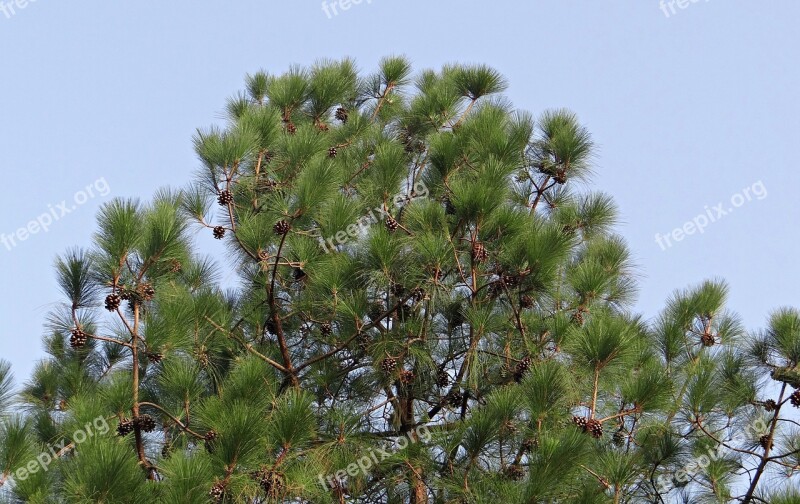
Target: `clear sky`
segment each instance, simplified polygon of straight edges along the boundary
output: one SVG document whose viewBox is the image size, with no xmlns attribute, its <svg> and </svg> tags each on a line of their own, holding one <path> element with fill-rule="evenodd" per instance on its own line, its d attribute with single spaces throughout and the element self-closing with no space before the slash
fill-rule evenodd
<svg viewBox="0 0 800 504">
<path fill-rule="evenodd" d="M 42 353 L 40 339 L 47 312 L 61 299 L 52 270 L 54 257 L 71 246 L 89 244 L 98 205 L 114 196 L 148 198 L 160 186 L 186 184 L 198 164 L 190 144 L 193 131 L 219 120 L 226 99 L 242 88 L 244 74 L 262 69 L 278 74 L 293 64 L 309 64 L 320 58 L 355 57 L 363 71 L 373 70 L 381 56 L 404 53 L 421 69 L 458 61 L 491 64 L 510 79 L 509 97 L 517 107 L 537 114 L 548 108 L 566 107 L 576 111 L 599 145 L 593 187 L 613 194 L 623 214 L 619 232 L 627 238 L 641 270 L 641 292 L 637 309 L 652 318 L 672 291 L 711 277 L 724 277 L 732 285 L 730 305 L 752 330 L 763 326 L 769 311 L 782 305 L 800 306 L 800 271 L 796 266 L 800 154 L 795 144 L 800 140 L 800 29 L 800 1 L 680 0 L 660 7 L 659 0 L 577 1 L 363 0 L 358 4 L 328 0 L 328 16 L 318 0 L 267 1 L 263 0 L 133 2 L 30 0 L 0 0 L 0 167 L 4 181 L 0 204 L 0 279 L 0 357 L 12 361 L 18 383 L 24 380 Z M 16 232 L 38 218 L 28 237 Z M 695 219 L 683 236 L 672 231 Z M 218 254 L 224 247 L 216 242 L 210 244 Z"/>
</svg>

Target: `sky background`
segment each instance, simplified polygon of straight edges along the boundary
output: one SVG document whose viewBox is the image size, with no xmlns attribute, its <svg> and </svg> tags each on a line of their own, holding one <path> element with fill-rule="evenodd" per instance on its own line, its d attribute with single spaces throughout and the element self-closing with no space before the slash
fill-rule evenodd
<svg viewBox="0 0 800 504">
<path fill-rule="evenodd" d="M 599 144 L 591 188 L 613 194 L 621 211 L 620 233 L 627 239 L 640 270 L 641 292 L 635 309 L 651 319 L 673 291 L 715 276 L 731 283 L 730 306 L 752 331 L 763 327 L 770 311 L 781 306 L 800 306 L 800 271 L 796 266 L 800 141 L 800 31 L 800 1 L 701 0 L 666 15 L 657 0 L 579 1 L 364 0 L 345 11 L 336 2 L 338 15 L 327 16 L 318 1 L 269 2 L 265 0 L 137 2 L 39 0 L 22 8 L 0 10 L 0 169 L 4 182 L 0 205 L 0 232 L 8 236 L 51 209 L 60 217 L 49 228 L 8 246 L 0 242 L 0 358 L 11 361 L 18 383 L 24 382 L 42 353 L 41 337 L 47 314 L 62 299 L 51 267 L 56 256 L 72 246 L 89 246 L 97 207 L 114 196 L 149 198 L 158 187 L 185 185 L 199 165 L 190 142 L 195 129 L 219 122 L 226 99 L 242 89 L 244 76 L 260 69 L 279 74 L 293 64 L 308 65 L 321 58 L 354 57 L 363 71 L 373 71 L 382 56 L 405 53 L 420 70 L 451 62 L 486 63 L 501 71 L 511 83 L 507 94 L 517 108 L 537 113 L 562 106 L 574 110 Z M 731 198 L 742 205 L 698 233 L 662 249 L 654 240 L 719 204 L 732 209 Z M 223 244 L 203 239 L 213 254 L 224 253 Z M 65 199 L 70 212 L 62 217 L 58 207 Z M 750 187 L 751 200 L 736 198 Z"/>
</svg>

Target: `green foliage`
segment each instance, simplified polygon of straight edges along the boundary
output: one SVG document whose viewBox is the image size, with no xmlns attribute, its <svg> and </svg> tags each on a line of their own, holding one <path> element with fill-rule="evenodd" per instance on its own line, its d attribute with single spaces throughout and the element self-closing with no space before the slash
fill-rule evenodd
<svg viewBox="0 0 800 504">
<path fill-rule="evenodd" d="M 637 267 L 624 239 L 614 233 L 619 214 L 611 196 L 590 190 L 594 140 L 572 111 L 546 111 L 536 118 L 513 108 L 502 95 L 508 84 L 497 71 L 484 65 L 451 65 L 415 75 L 406 57 L 384 58 L 373 75 L 361 76 L 352 60 L 324 61 L 275 76 L 262 71 L 246 77 L 244 89 L 227 102 L 224 125 L 198 130 L 193 140 L 203 170 L 183 190 L 160 190 L 149 203 L 117 199 L 100 208 L 94 242 L 86 249 L 71 249 L 56 261 L 56 277 L 65 299 L 48 317 L 44 342 L 48 356 L 14 397 L 7 363 L 0 364 L 0 486 L 14 502 L 437 503 L 585 503 L 798 501 L 793 491 L 775 492 L 770 482 L 779 469 L 797 468 L 800 441 L 787 412 L 800 398 L 800 313 L 792 307 L 774 312 L 763 332 L 750 335 L 726 305 L 729 286 L 717 279 L 674 294 L 656 319 L 647 322 L 631 311 L 637 290 Z M 191 238 L 194 226 L 227 246 L 222 267 L 203 255 Z M 15 472 L 64 439 L 69 445 L 43 470 L 18 479 Z"/>
</svg>

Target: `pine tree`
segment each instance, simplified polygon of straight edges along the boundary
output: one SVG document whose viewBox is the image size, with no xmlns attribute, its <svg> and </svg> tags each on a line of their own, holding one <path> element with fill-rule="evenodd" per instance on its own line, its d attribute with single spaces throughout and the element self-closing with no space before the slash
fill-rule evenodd
<svg viewBox="0 0 800 504">
<path fill-rule="evenodd" d="M 18 413 L 8 416 L 8 368 L 0 364 L 1 466 L 8 498 L 26 502 L 436 503 L 673 502 L 685 496 L 698 501 L 798 502 L 796 477 L 777 494 L 771 483 L 778 470 L 800 466 L 800 440 L 787 418 L 800 401 L 800 311 L 787 308 L 774 312 L 765 331 L 748 335 L 735 315 L 726 310 L 727 285 L 715 280 L 676 294 L 651 323 L 630 311 L 636 288 L 635 266 L 624 240 L 613 232 L 618 210 L 609 196 L 589 191 L 594 141 L 572 112 L 548 111 L 536 119 L 503 101 L 506 80 L 490 67 L 456 65 L 414 76 L 405 58 L 388 57 L 373 75 L 359 76 L 352 61 L 324 62 L 277 76 L 260 73 L 247 77 L 245 91 L 228 102 L 226 126 L 197 131 L 194 144 L 203 168 L 185 190 L 161 190 L 150 203 L 117 199 L 101 209 L 92 246 L 69 251 L 56 261 L 56 274 L 66 302 L 49 317 L 45 342 L 49 358 L 39 364 L 20 394 Z M 224 268 L 201 253 L 192 230 L 225 242 Z M 18 472 L 55 444 L 61 445 L 46 471 Z M 226 269 L 239 275 L 233 287 L 222 276 Z"/>
</svg>

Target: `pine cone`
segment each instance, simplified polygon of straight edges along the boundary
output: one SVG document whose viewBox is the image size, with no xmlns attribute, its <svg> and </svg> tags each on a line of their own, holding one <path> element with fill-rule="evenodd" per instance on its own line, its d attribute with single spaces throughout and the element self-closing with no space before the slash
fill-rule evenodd
<svg viewBox="0 0 800 504">
<path fill-rule="evenodd" d="M 474 242 L 472 249 L 472 257 L 474 261 L 480 263 L 486 261 L 488 258 L 488 253 L 486 249 L 482 243 Z"/>
<path fill-rule="evenodd" d="M 385 224 L 387 229 L 391 232 L 393 232 L 399 228 L 399 223 L 390 215 L 386 217 Z"/>
<path fill-rule="evenodd" d="M 402 284 L 396 283 L 392 283 L 390 287 L 390 293 L 397 297 L 402 297 L 405 293 L 405 289 Z"/>
<path fill-rule="evenodd" d="M 418 302 L 424 299 L 426 294 L 425 290 L 421 288 L 415 288 L 412 292 L 412 297 L 414 301 Z"/>
<path fill-rule="evenodd" d="M 514 376 L 516 382 L 520 382 L 524 376 L 529 370 L 531 366 L 531 356 L 526 356 L 517 364 L 515 369 Z"/>
<path fill-rule="evenodd" d="M 437 376 L 436 383 L 438 386 L 443 388 L 448 386 L 450 383 L 450 376 L 448 372 L 443 369 L 438 371 Z"/>
<path fill-rule="evenodd" d="M 770 436 L 768 435 L 764 435 L 759 438 L 759 443 L 761 447 L 765 450 L 771 449 L 774 447 L 774 443 L 770 440 Z"/>
<path fill-rule="evenodd" d="M 447 403 L 452 407 L 460 407 L 463 405 L 464 395 L 463 393 L 457 390 L 453 390 L 447 397 Z"/>
<path fill-rule="evenodd" d="M 446 215 L 453 215 L 456 213 L 456 209 L 451 200 L 449 197 L 445 197 L 443 201 L 444 202 Z"/>
<path fill-rule="evenodd" d="M 219 240 L 225 237 L 226 229 L 222 226 L 215 226 L 213 229 L 213 235 L 215 239 Z"/>
<path fill-rule="evenodd" d="M 134 429 L 134 422 L 127 418 L 122 418 L 119 422 L 117 428 L 117 432 L 118 436 L 122 437 L 126 436 L 131 433 Z"/>
<path fill-rule="evenodd" d="M 273 227 L 274 233 L 278 235 L 284 235 L 288 233 L 291 228 L 290 224 L 286 220 L 281 220 L 276 223 Z"/>
<path fill-rule="evenodd" d="M 344 107 L 340 107 L 336 109 L 335 114 L 335 118 L 343 123 L 346 123 L 348 119 L 349 115 L 347 109 L 343 108 Z"/>
<path fill-rule="evenodd" d="M 232 193 L 228 190 L 223 190 L 219 192 L 218 201 L 219 205 L 226 206 L 233 202 L 234 200 Z"/>
<path fill-rule="evenodd" d="M 715 339 L 713 335 L 707 332 L 701 336 L 701 342 L 703 346 L 708 347 L 714 346 L 715 342 Z"/>
<path fill-rule="evenodd" d="M 790 397 L 790 401 L 793 406 L 797 408 L 800 407 L 800 389 L 796 389 Z"/>
<path fill-rule="evenodd" d="M 286 131 L 290 134 L 295 134 L 297 130 L 296 125 L 292 122 L 291 121 L 286 123 Z"/>
<path fill-rule="evenodd" d="M 327 322 L 320 324 L 320 331 L 322 335 L 327 337 L 331 335 L 333 331 L 332 324 L 328 322 Z"/>
<path fill-rule="evenodd" d="M 612 441 L 616 446 L 623 446 L 627 438 L 626 434 L 623 431 L 619 430 L 615 432 L 613 436 Z"/>
<path fill-rule="evenodd" d="M 76 329 L 72 329 L 70 339 L 70 346 L 74 349 L 78 349 L 83 347 L 86 343 L 88 338 L 85 332 L 78 328 L 74 328 Z"/>
<path fill-rule="evenodd" d="M 152 363 L 156 364 L 160 363 L 163 359 L 163 355 L 159 353 L 154 352 L 150 352 L 146 354 L 148 361 L 149 359 Z"/>
<path fill-rule="evenodd" d="M 337 148 L 335 147 L 330 147 L 328 151 L 328 156 L 331 158 L 335 158 L 337 155 Z"/>
<path fill-rule="evenodd" d="M 387 374 L 391 374 L 396 369 L 397 365 L 397 360 L 391 357 L 389 357 L 382 360 L 380 366 L 382 371 Z"/>
<path fill-rule="evenodd" d="M 139 286 L 139 293 L 141 297 L 144 301 L 151 301 L 155 294 L 155 290 L 150 283 L 144 283 Z"/>
<path fill-rule="evenodd" d="M 519 303 L 520 301 L 520 307 L 524 309 L 529 309 L 533 307 L 534 303 L 532 297 L 526 294 L 520 296 Z"/>
<path fill-rule="evenodd" d="M 585 431 L 589 433 L 592 437 L 597 438 L 601 438 L 603 434 L 603 428 L 601 422 L 595 419 L 589 419 L 586 424 Z"/>
<path fill-rule="evenodd" d="M 222 482 L 216 482 L 211 488 L 209 492 L 209 496 L 214 502 L 218 503 L 222 502 L 225 496 L 226 488 L 225 484 Z"/>
<path fill-rule="evenodd" d="M 573 424 L 574 424 L 580 428 L 585 430 L 589 419 L 585 417 L 575 416 L 573 416 L 572 419 Z"/>
<path fill-rule="evenodd" d="M 562 184 L 566 183 L 567 179 L 566 174 L 566 170 L 562 168 L 558 170 L 556 174 L 554 175 L 554 179 L 558 184 Z"/>
<path fill-rule="evenodd" d="M 775 400 L 769 399 L 763 403 L 763 408 L 764 406 L 765 411 L 770 412 L 775 411 L 777 408 L 777 404 Z"/>
<path fill-rule="evenodd" d="M 401 384 L 405 385 L 409 385 L 414 382 L 415 377 L 414 373 L 409 370 L 402 370 L 399 375 L 399 380 Z"/>
<path fill-rule="evenodd" d="M 539 444 L 539 440 L 535 438 L 528 438 L 523 441 L 521 445 L 521 449 L 526 452 L 530 452 L 538 448 Z"/>
<path fill-rule="evenodd" d="M 142 414 L 134 419 L 134 425 L 138 426 L 141 431 L 148 433 L 153 431 L 156 427 L 156 423 L 154 419 L 150 415 L 146 414 Z"/>
<path fill-rule="evenodd" d="M 255 474 L 257 482 L 268 498 L 273 499 L 282 497 L 285 491 L 286 487 L 283 475 L 275 471 L 271 470 L 265 468 Z"/>
<path fill-rule="evenodd" d="M 525 472 L 523 468 L 516 464 L 513 464 L 508 466 L 505 470 L 505 475 L 510 479 L 514 481 L 519 481 L 523 479 L 525 475 Z"/>
<path fill-rule="evenodd" d="M 119 295 L 115 294 L 109 294 L 105 299 L 105 308 L 109 311 L 114 311 L 118 309 L 121 304 L 122 299 Z"/>
</svg>

